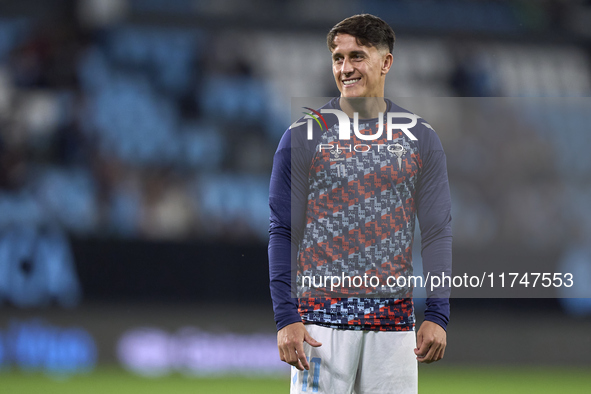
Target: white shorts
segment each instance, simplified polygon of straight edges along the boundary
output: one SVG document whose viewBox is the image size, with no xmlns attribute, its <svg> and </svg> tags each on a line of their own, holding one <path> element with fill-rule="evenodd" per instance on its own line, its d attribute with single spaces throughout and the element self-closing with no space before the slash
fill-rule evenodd
<svg viewBox="0 0 591 394">
<path fill-rule="evenodd" d="M 310 366 L 310 371 L 300 371 L 292 367 L 290 393 L 359 394 L 380 394 L 385 393 L 418 394 L 418 368 L 415 354 L 416 340 L 415 331 L 360 331 L 333 329 L 307 323 L 306 328 L 312 337 L 323 344 L 319 347 L 312 347 L 304 342 L 304 350 Z"/>
</svg>

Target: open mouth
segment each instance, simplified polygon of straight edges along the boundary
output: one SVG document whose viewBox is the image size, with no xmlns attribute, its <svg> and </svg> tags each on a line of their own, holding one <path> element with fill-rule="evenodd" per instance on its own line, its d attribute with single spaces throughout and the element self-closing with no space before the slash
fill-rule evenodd
<svg viewBox="0 0 591 394">
<path fill-rule="evenodd" d="M 358 78 L 354 79 L 344 80 L 343 83 L 345 86 L 349 86 L 354 84 L 360 80 L 360 78 Z"/>
</svg>

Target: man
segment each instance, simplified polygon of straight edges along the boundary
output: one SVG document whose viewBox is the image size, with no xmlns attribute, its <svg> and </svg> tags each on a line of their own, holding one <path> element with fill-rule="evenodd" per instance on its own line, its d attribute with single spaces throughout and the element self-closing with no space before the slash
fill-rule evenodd
<svg viewBox="0 0 591 394">
<path fill-rule="evenodd" d="M 424 274 L 451 275 L 451 204 L 444 153 L 437 135 L 426 122 L 384 98 L 385 78 L 393 63 L 394 32 L 382 19 L 366 14 L 348 18 L 334 26 L 327 36 L 327 43 L 332 54 L 334 79 L 341 94 L 315 113 L 327 124 L 306 132 L 305 122 L 294 124 L 284 135 L 275 154 L 270 187 L 270 235 L 269 248 L 270 284 L 278 333 L 278 347 L 281 360 L 292 365 L 291 392 L 348 393 L 417 393 L 417 362 L 429 363 L 443 359 L 446 345 L 446 327 L 449 320 L 449 288 L 429 292 L 425 319 L 415 337 L 412 288 L 398 289 L 387 288 L 391 297 L 374 297 L 380 286 L 355 288 L 342 284 L 338 297 L 324 288 L 306 283 L 305 277 L 322 276 L 322 272 L 338 275 L 338 269 L 348 276 L 372 274 L 383 284 L 386 277 L 409 277 L 412 273 L 411 254 L 415 220 L 417 216 L 421 231 Z M 348 137 L 337 118 L 335 110 L 344 112 L 353 122 L 354 134 Z M 298 299 L 292 298 L 291 285 L 295 279 L 298 286 Z M 387 133 L 383 125 L 396 123 L 400 128 Z M 399 121 L 394 122 L 394 118 L 406 118 L 406 127 Z M 292 261 L 298 266 L 292 270 Z"/>
</svg>

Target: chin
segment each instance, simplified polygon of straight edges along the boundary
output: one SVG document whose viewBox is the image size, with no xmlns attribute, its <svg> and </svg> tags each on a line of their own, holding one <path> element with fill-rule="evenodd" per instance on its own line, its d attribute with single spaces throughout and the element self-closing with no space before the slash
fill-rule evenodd
<svg viewBox="0 0 591 394">
<path fill-rule="evenodd" d="M 351 98 L 359 97 L 363 97 L 363 96 L 362 92 L 342 92 L 342 97 Z"/>
</svg>

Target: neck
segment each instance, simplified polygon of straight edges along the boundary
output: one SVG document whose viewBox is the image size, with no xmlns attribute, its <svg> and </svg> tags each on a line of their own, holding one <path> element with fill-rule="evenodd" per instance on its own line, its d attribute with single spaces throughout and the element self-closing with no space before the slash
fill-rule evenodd
<svg viewBox="0 0 591 394">
<path fill-rule="evenodd" d="M 339 102 L 342 109 L 351 119 L 356 111 L 359 115 L 359 119 L 368 119 L 377 118 L 380 112 L 384 113 L 387 107 L 386 103 L 382 97 L 362 97 L 350 98 L 340 97 Z"/>
</svg>

